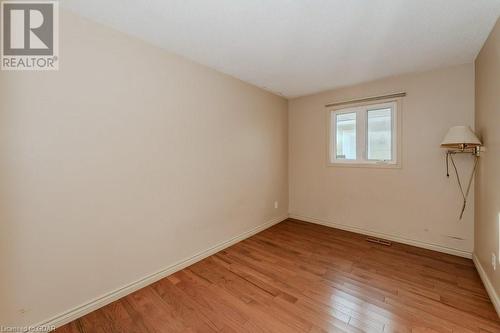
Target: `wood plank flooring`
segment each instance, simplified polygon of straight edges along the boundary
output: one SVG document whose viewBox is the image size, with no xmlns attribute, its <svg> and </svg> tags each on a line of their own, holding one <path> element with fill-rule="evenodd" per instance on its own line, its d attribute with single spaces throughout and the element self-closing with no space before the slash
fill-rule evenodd
<svg viewBox="0 0 500 333">
<path fill-rule="evenodd" d="M 446 332 L 500 332 L 500 321 L 489 299 L 471 260 L 396 243 L 390 247 L 366 242 L 364 236 L 340 230 L 289 219 L 187 268 L 55 330 L 59 333 L 110 332 L 144 333 L 151 332 L 407 332 L 417 333 Z"/>
</svg>

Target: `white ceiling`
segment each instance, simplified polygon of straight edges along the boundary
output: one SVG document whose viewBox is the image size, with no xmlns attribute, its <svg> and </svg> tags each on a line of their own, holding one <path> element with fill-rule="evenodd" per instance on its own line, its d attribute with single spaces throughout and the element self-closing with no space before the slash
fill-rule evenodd
<svg viewBox="0 0 500 333">
<path fill-rule="evenodd" d="M 472 62 L 483 44 L 500 13 L 500 0 L 62 0 L 63 6 L 93 20 L 109 25 L 119 30 L 139 37 L 163 48 L 273 92 L 289 97 L 294 97 L 402 73 L 419 71 L 451 65 Z"/>
</svg>

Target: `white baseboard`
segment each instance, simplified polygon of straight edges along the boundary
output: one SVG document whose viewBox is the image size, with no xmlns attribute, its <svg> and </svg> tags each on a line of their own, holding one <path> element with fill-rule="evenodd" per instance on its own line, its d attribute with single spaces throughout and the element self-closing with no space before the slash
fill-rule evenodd
<svg viewBox="0 0 500 333">
<path fill-rule="evenodd" d="M 102 296 L 89 301 L 68 311 L 64 312 L 44 321 L 32 326 L 33 327 L 59 327 L 123 297 L 133 292 L 153 283 L 178 271 L 245 239 L 282 221 L 288 218 L 286 215 L 271 220 L 228 240 L 224 241 L 209 248 L 177 262 L 155 273 L 151 274 L 108 293 Z"/>
<path fill-rule="evenodd" d="M 310 217 L 297 214 L 289 214 L 289 217 L 292 218 L 335 228 L 353 232 L 370 236 L 389 240 L 405 244 L 427 249 L 445 253 L 458 256 L 467 258 L 472 260 L 472 253 L 465 251 L 457 249 L 445 247 L 440 245 L 428 243 L 420 241 L 409 239 L 395 235 L 388 234 L 369 230 L 365 229 L 332 222 Z"/>
<path fill-rule="evenodd" d="M 474 253 L 472 258 L 481 279 L 490 298 L 494 306 L 499 317 L 500 317 L 500 298 L 498 294 L 496 292 L 484 269 L 475 253 Z"/>
</svg>

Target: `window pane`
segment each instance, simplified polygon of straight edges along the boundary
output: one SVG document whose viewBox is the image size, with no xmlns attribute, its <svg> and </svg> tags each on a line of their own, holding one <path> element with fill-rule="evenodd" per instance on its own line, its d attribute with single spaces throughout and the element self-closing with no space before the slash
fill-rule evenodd
<svg viewBox="0 0 500 333">
<path fill-rule="evenodd" d="M 367 113 L 367 144 L 368 154 L 367 158 L 370 160 L 385 160 L 389 161 L 392 160 L 392 115 L 391 108 L 383 108 L 385 109 L 369 110 Z"/>
<path fill-rule="evenodd" d="M 343 114 L 338 114 L 336 117 L 336 159 L 356 160 L 356 113 L 347 113 Z"/>
</svg>

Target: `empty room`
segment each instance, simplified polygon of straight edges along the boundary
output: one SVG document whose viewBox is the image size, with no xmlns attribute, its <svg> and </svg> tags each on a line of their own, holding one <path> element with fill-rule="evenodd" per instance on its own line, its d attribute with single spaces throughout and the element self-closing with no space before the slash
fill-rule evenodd
<svg viewBox="0 0 500 333">
<path fill-rule="evenodd" d="M 0 0 L 0 332 L 115 333 L 224 332 L 299 332 L 500 333 L 500 0 Z"/>
</svg>

